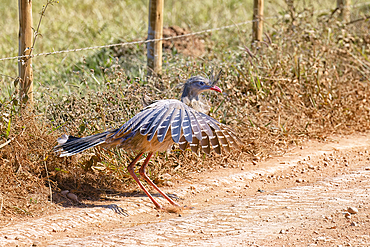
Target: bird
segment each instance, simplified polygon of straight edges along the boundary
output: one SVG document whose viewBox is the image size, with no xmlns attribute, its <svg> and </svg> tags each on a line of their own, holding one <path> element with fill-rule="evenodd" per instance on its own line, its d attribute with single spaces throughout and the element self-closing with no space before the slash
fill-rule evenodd
<svg viewBox="0 0 370 247">
<path fill-rule="evenodd" d="M 139 174 L 145 181 L 162 195 L 173 206 L 180 207 L 180 205 L 174 201 L 162 191 L 157 185 L 152 182 L 146 174 L 145 170 L 150 160 L 154 153 L 168 151 L 176 142 L 182 151 L 189 148 L 194 152 L 198 154 L 202 151 L 209 155 L 212 150 L 218 154 L 222 154 L 223 151 L 230 152 L 231 148 L 239 148 L 242 143 L 233 129 L 206 114 L 199 109 L 194 109 L 191 105 L 201 106 L 200 101 L 202 93 L 208 91 L 214 91 L 222 93 L 221 89 L 215 85 L 218 79 L 214 80 L 214 76 L 210 79 L 200 76 L 191 76 L 183 85 L 181 100 L 173 99 L 165 99 L 153 101 L 144 108 L 120 127 L 90 136 L 80 138 L 64 134 L 57 139 L 58 145 L 54 147 L 54 151 L 58 153 L 60 157 L 71 156 L 93 147 L 99 146 L 107 149 L 114 148 L 121 148 L 127 151 L 132 151 L 137 154 L 127 168 L 129 173 L 143 191 L 153 203 L 157 209 L 163 209 L 162 205 L 158 203 L 140 181 L 134 171 L 135 164 L 139 161 L 143 154 L 147 153 L 146 158 L 139 170 Z"/>
</svg>

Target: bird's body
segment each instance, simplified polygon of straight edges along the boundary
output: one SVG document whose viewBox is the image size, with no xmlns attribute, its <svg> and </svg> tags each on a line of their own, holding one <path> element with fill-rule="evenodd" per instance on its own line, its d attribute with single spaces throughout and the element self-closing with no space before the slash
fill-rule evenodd
<svg viewBox="0 0 370 247">
<path fill-rule="evenodd" d="M 60 156 L 71 156 L 91 147 L 98 146 L 106 148 L 111 148 L 115 147 L 138 153 L 137 157 L 134 160 L 128 167 L 130 174 L 158 208 L 162 208 L 144 187 L 135 175 L 133 168 L 135 164 L 144 153 L 149 153 L 141 168 L 140 173 L 146 181 L 162 194 L 173 205 L 178 205 L 165 195 L 145 174 L 145 170 L 150 158 L 154 152 L 161 152 L 169 150 L 174 143 L 178 143 L 180 148 L 183 150 L 190 146 L 192 151 L 197 153 L 201 150 L 208 154 L 213 150 L 220 155 L 223 150 L 229 151 L 231 147 L 237 147 L 241 142 L 232 129 L 203 113 L 187 105 L 186 102 L 195 102 L 199 100 L 198 95 L 202 92 L 207 90 L 222 91 L 216 86 L 212 86 L 204 77 L 192 77 L 185 83 L 182 97 L 182 101 L 173 99 L 161 100 L 156 101 L 146 107 L 123 125 L 119 128 L 83 138 L 78 138 L 64 135 L 58 139 L 59 145 L 55 147 L 56 152 L 60 152 Z"/>
</svg>

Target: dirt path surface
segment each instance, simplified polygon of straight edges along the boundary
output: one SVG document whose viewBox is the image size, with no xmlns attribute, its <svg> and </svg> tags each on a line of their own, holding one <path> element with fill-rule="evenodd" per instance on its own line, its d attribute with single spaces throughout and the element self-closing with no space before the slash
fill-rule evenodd
<svg viewBox="0 0 370 247">
<path fill-rule="evenodd" d="M 54 214 L 22 222 L 14 220 L 0 230 L 0 246 L 182 246 L 370 246 L 370 152 L 370 135 L 358 134 L 346 137 L 334 136 L 327 142 L 309 141 L 302 146 L 291 149 L 285 155 L 252 164 L 241 164 L 236 169 L 217 169 L 211 172 L 191 175 L 192 179 L 179 181 L 171 187 L 165 187 L 164 191 L 178 195 L 180 204 L 187 205 L 189 209 L 171 213 L 156 211 L 150 201 L 142 195 L 135 197 L 115 197 L 88 207 L 70 208 Z M 165 206 L 166 202 L 158 198 Z"/>
</svg>

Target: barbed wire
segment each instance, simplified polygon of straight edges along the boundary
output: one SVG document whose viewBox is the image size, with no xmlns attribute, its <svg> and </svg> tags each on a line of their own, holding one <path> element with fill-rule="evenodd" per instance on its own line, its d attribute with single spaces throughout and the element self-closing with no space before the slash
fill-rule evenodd
<svg viewBox="0 0 370 247">
<path fill-rule="evenodd" d="M 86 47 L 82 48 L 70 49 L 58 51 L 42 53 L 34 54 L 30 56 L 28 55 L 17 56 L 4 58 L 1 58 L 0 61 L 17 59 L 26 58 L 31 58 L 39 56 L 43 56 L 59 54 L 65 53 L 82 51 L 107 48 L 119 46 L 124 46 L 138 44 L 146 44 L 146 43 L 159 41 L 177 39 L 186 37 L 193 36 L 220 30 L 227 29 L 243 25 L 252 23 L 258 21 L 258 19 L 254 19 L 256 20 L 251 20 L 234 24 L 229 25 L 221 27 L 203 30 L 202 31 L 194 32 L 186 34 L 174 36 L 158 39 L 142 40 L 138 41 L 126 42 L 117 43 L 113 44 L 98 46 Z M 274 19 L 281 17 L 282 16 L 274 16 L 270 17 L 264 17 L 263 20 Z"/>
<path fill-rule="evenodd" d="M 118 46 L 124 46 L 136 44 L 147 44 L 145 43 L 167 40 L 175 39 L 192 36 L 217 31 L 234 27 L 247 24 L 254 22 L 259 20 L 249 20 L 251 21 L 247 21 L 216 28 L 208 29 L 196 32 L 181 35 L 168 37 L 164 38 L 156 39 L 145 40 L 129 42 L 124 42 L 113 44 L 99 46 L 95 46 L 82 48 L 71 49 L 51 52 L 44 53 L 34 54 L 30 56 L 27 55 L 10 57 L 6 58 L 1 58 L 0 61 L 16 59 L 27 58 L 31 58 L 39 56 L 43 56 L 59 54 L 73 52 L 74 52 L 97 49 L 108 48 Z"/>
<path fill-rule="evenodd" d="M 30 56 L 29 55 L 15 56 L 11 57 L 1 58 L 0 61 L 19 59 L 26 58 L 32 58 L 40 56 L 44 56 L 60 54 L 66 53 L 83 51 L 90 50 L 107 48 L 119 46 L 124 46 L 138 44 L 147 44 L 145 43 L 160 41 L 176 39 L 193 36 L 212 32 L 226 29 L 233 28 L 239 26 L 249 24 L 260 20 L 256 19 L 255 20 L 251 20 L 220 27 L 203 30 L 186 34 L 157 39 L 144 40 L 128 42 L 124 42 L 106 45 L 86 47 L 82 48 L 70 49 L 57 51 L 49 52 L 34 54 Z M 263 17 L 263 20 L 283 18 L 287 15 L 281 15 L 279 16 Z M 366 2 L 364 3 L 355 4 L 350 6 L 351 8 L 355 8 L 370 4 L 370 2 Z M 318 13 L 323 13 L 332 9 L 326 9 L 322 10 L 318 10 L 314 12 Z"/>
</svg>

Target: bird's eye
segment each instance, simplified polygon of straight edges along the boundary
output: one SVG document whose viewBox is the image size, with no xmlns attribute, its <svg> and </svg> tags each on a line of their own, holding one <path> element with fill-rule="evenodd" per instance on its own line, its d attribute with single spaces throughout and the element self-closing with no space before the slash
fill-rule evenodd
<svg viewBox="0 0 370 247">
<path fill-rule="evenodd" d="M 202 86 L 205 84 L 203 83 L 205 82 L 201 81 L 198 83 Z"/>
</svg>

